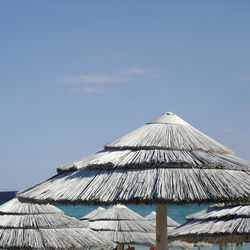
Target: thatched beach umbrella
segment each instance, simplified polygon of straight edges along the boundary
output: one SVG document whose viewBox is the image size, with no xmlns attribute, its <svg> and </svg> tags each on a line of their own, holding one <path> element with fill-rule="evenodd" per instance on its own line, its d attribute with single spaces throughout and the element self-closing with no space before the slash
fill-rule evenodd
<svg viewBox="0 0 250 250">
<path fill-rule="evenodd" d="M 212 248 L 213 245 L 209 243 L 205 242 L 198 242 L 194 244 L 194 246 L 199 248 L 197 249 L 200 250 L 202 248 Z"/>
<path fill-rule="evenodd" d="M 233 155 L 231 150 L 197 130 L 173 113 L 167 112 L 156 119 L 120 138 L 106 145 L 104 150 L 65 165 L 58 168 L 58 174 L 46 181 L 20 192 L 18 196 L 23 200 L 41 203 L 45 202 L 67 204 L 88 204 L 145 203 L 149 204 L 156 203 L 157 249 L 167 249 L 166 229 L 167 203 L 174 204 L 219 202 L 242 201 L 249 201 L 250 193 L 249 163 Z"/>
<path fill-rule="evenodd" d="M 62 211 L 51 205 L 42 205 L 23 203 L 20 202 L 15 198 L 0 206 L 0 248 L 31 249 L 88 249 L 94 247 L 101 247 L 112 248 L 115 246 L 113 242 L 103 238 L 93 231 L 88 228 L 88 223 L 82 222 L 78 220 L 64 215 Z"/>
<path fill-rule="evenodd" d="M 185 249 L 189 249 L 193 248 L 194 244 L 182 241 L 177 240 L 177 241 L 170 242 L 168 245 L 169 248 L 176 248 Z M 167 215 L 167 227 L 168 233 L 174 229 L 175 228 L 181 225 L 169 217 Z M 151 213 L 146 216 L 145 217 L 145 218 L 153 223 L 154 227 L 156 227 L 156 213 L 157 212 L 153 211 Z M 153 244 L 156 245 L 156 242 Z"/>
<path fill-rule="evenodd" d="M 170 228 L 174 228 L 179 226 L 181 225 L 169 217 L 167 215 L 167 227 Z M 156 213 L 157 212 L 153 211 L 151 213 L 146 216 L 145 215 L 145 219 L 149 220 L 147 221 L 152 221 L 155 225 L 156 223 Z"/>
<path fill-rule="evenodd" d="M 105 211 L 105 209 L 101 207 L 98 207 L 98 208 L 94 210 L 86 215 L 80 218 L 80 220 L 89 220 L 96 217 L 97 215 L 104 211 Z"/>
<path fill-rule="evenodd" d="M 117 204 L 93 217 L 89 221 L 89 228 L 98 232 L 101 236 L 110 240 L 118 244 L 118 248 L 121 248 L 121 245 L 128 244 L 134 244 L 139 245 L 152 246 L 155 238 L 155 229 L 153 225 L 146 219 L 130 209 L 123 205 Z"/>
<path fill-rule="evenodd" d="M 194 244 L 186 242 L 180 241 L 176 240 L 178 241 L 175 241 L 168 243 L 168 248 L 172 248 L 183 249 L 192 249 L 194 245 Z"/>
<path fill-rule="evenodd" d="M 179 227 L 170 232 L 170 236 L 172 240 L 184 240 L 190 242 L 204 241 L 207 242 L 220 244 L 225 243 L 231 243 L 250 242 L 250 205 L 234 205 L 216 204 L 206 209 L 186 217 L 187 222 Z"/>
</svg>

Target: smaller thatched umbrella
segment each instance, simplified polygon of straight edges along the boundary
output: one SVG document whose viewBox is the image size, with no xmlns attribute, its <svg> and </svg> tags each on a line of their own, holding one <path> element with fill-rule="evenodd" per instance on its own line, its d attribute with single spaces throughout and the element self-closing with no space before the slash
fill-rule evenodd
<svg viewBox="0 0 250 250">
<path fill-rule="evenodd" d="M 205 242 L 198 242 L 194 244 L 194 246 L 199 248 L 197 249 L 200 250 L 202 248 L 212 248 L 213 245 L 209 243 Z"/>
<path fill-rule="evenodd" d="M 80 220 L 92 220 L 90 219 L 94 218 L 99 214 L 104 211 L 106 210 L 102 207 L 98 207 L 98 208 L 94 210 L 86 215 L 80 218 Z"/>
<path fill-rule="evenodd" d="M 168 244 L 168 247 L 171 248 L 189 249 L 193 248 L 194 245 L 191 243 L 181 241 L 177 240 L 178 241 L 174 241 Z M 180 226 L 181 225 L 169 217 L 167 215 L 167 224 L 168 232 L 170 232 L 175 228 L 178 226 Z M 153 211 L 144 218 L 147 219 L 147 220 L 152 222 L 155 227 L 156 225 L 156 213 L 157 212 Z"/>
<path fill-rule="evenodd" d="M 179 248 L 183 249 L 192 248 L 193 246 L 197 246 L 199 250 L 202 247 L 209 248 L 213 247 L 211 246 L 213 245 L 206 242 L 199 242 L 195 244 L 190 243 L 181 241 L 177 240 L 179 241 L 176 241 L 169 243 L 169 248 Z M 170 231 L 177 227 L 181 225 L 169 217 L 167 215 L 167 222 L 168 232 L 172 232 Z M 144 217 L 155 224 L 156 222 L 156 213 L 157 212 L 153 211 L 151 213 Z"/>
<path fill-rule="evenodd" d="M 100 247 L 113 248 L 115 245 L 110 241 L 101 237 L 95 232 L 87 228 L 88 224 L 87 222 L 83 222 L 73 218 L 64 215 L 62 211 L 55 207 L 50 205 L 42 205 L 23 203 L 20 202 L 15 198 L 0 206 L 0 248 L 33 249 L 88 249 L 94 247 Z"/>
<path fill-rule="evenodd" d="M 250 205 L 232 205 L 216 204 L 206 209 L 186 217 L 187 221 L 186 223 L 175 229 L 170 233 L 171 240 L 175 240 L 175 239 L 188 241 L 189 242 L 194 242 L 203 241 L 213 243 L 219 243 L 221 249 L 222 243 L 230 243 L 250 242 Z"/>
<path fill-rule="evenodd" d="M 108 209 L 102 212 L 95 216 L 95 218 L 92 217 L 89 222 L 89 228 L 99 232 L 100 235 L 118 244 L 118 248 L 122 248 L 123 244 L 132 244 L 150 246 L 154 245 L 155 239 L 154 226 L 148 221 L 143 217 L 131 210 L 125 206 L 118 204 L 120 205 L 115 205 Z"/>
<path fill-rule="evenodd" d="M 175 221 L 169 217 L 167 215 L 167 227 L 172 228 L 178 227 L 180 224 Z M 157 212 L 153 211 L 151 213 L 144 217 L 148 220 L 151 221 L 155 224 L 156 222 L 156 213 Z"/>
<path fill-rule="evenodd" d="M 168 248 L 186 249 L 184 250 L 188 249 L 192 249 L 194 245 L 191 243 L 181 241 L 177 240 L 177 241 L 170 242 L 168 245 Z"/>
</svg>

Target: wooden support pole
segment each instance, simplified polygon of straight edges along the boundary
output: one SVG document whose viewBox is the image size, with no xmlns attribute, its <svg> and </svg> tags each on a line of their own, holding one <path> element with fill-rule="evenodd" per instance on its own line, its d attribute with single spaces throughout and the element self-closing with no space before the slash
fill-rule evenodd
<svg viewBox="0 0 250 250">
<path fill-rule="evenodd" d="M 122 250 L 123 247 L 121 246 L 124 244 L 119 244 L 121 243 L 117 244 L 117 250 Z"/>
<path fill-rule="evenodd" d="M 219 250 L 223 250 L 222 243 L 219 243 Z"/>
<path fill-rule="evenodd" d="M 167 204 L 156 204 L 156 249 L 159 250 L 168 250 L 168 242 L 167 223 Z"/>
</svg>

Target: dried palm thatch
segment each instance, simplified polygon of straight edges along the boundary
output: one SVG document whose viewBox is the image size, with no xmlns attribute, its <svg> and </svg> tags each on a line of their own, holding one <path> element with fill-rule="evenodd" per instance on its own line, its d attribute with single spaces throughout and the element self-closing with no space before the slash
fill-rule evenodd
<svg viewBox="0 0 250 250">
<path fill-rule="evenodd" d="M 194 246 L 199 248 L 200 250 L 201 246 L 203 248 L 212 248 L 213 245 L 209 243 L 205 242 L 198 242 L 194 244 Z"/>
<path fill-rule="evenodd" d="M 0 206 L 0 215 L 6 214 L 17 215 L 28 215 L 33 214 L 31 215 L 42 214 L 63 214 L 63 211 L 59 209 L 54 206 L 48 204 L 46 205 L 42 205 L 26 203 L 19 202 L 18 199 L 14 198 L 5 203 Z"/>
<path fill-rule="evenodd" d="M 80 218 L 80 220 L 90 220 L 91 218 L 95 218 L 95 216 L 96 216 L 100 213 L 106 210 L 102 207 L 98 207 L 98 208 L 94 210 L 88 214 Z"/>
<path fill-rule="evenodd" d="M 166 203 L 174 204 L 243 201 L 249 202 L 250 192 L 249 163 L 233 155 L 231 150 L 197 130 L 173 113 L 168 112 L 163 115 L 113 142 L 106 144 L 104 150 L 93 155 L 88 156 L 60 167 L 57 175 L 39 184 L 18 193 L 18 197 L 24 201 L 43 203 L 80 204 L 157 203 L 157 238 L 158 250 L 167 248 L 166 238 L 166 213 Z M 161 226 L 161 221 L 165 221 Z"/>
<path fill-rule="evenodd" d="M 115 205 L 103 212 L 103 210 L 94 216 L 89 219 L 89 227 L 94 230 L 104 237 L 113 241 L 119 244 L 133 244 L 151 246 L 156 244 L 155 237 L 155 221 L 151 223 L 148 219 L 144 218 L 130 209 L 123 205 Z M 175 241 L 170 243 L 169 247 L 172 248 L 188 249 L 193 247 L 193 244 L 179 241 Z M 173 223 L 178 224 L 174 220 Z M 95 212 L 96 210 L 92 211 Z"/>
<path fill-rule="evenodd" d="M 194 245 L 194 244 L 186 242 L 180 241 L 172 241 L 174 242 L 170 242 L 168 245 L 169 248 L 173 248 L 184 249 L 192 249 Z"/>
<path fill-rule="evenodd" d="M 128 244 L 147 245 L 149 246 L 153 244 L 155 237 L 155 228 L 151 223 L 141 216 L 125 206 L 119 204 L 112 207 L 100 213 L 95 216 L 90 218 L 89 223 L 89 228 L 98 232 L 102 236 L 118 244 Z"/>
<path fill-rule="evenodd" d="M 242 204 L 236 204 L 238 205 L 232 204 L 215 204 L 213 205 L 212 205 L 208 208 L 192 214 L 191 214 L 185 217 L 187 221 L 198 220 L 217 219 L 230 218 L 234 218 L 238 216 L 241 217 L 250 218 L 250 205 Z"/>
<path fill-rule="evenodd" d="M 169 112 L 111 143 L 106 144 L 104 150 L 57 168 L 59 174 L 46 181 L 18 193 L 20 199 L 33 202 L 44 202 L 68 204 L 96 204 L 125 203 L 172 203 L 176 204 L 193 203 L 223 202 L 232 201 L 248 201 L 250 196 L 249 163 L 233 155 L 231 150 L 200 132 L 174 114 Z"/>
<path fill-rule="evenodd" d="M 173 240 L 184 240 L 189 242 L 193 242 L 202 241 L 213 243 L 225 243 L 229 242 L 234 243 L 250 241 L 250 205 L 230 205 L 223 207 L 215 205 L 208 208 L 197 213 L 187 216 L 187 222 L 179 227 L 170 232 L 170 238 Z"/>
<path fill-rule="evenodd" d="M 181 225 L 169 217 L 167 215 L 167 227 L 175 228 L 176 227 Z M 153 222 L 155 225 L 156 219 L 156 213 L 157 212 L 153 211 L 151 213 L 146 216 L 145 215 L 145 219 L 146 219 Z"/>
<path fill-rule="evenodd" d="M 194 245 L 191 243 L 181 241 L 177 240 L 178 241 L 174 241 L 168 244 L 168 247 L 171 248 L 189 249 L 193 248 Z M 167 215 L 167 224 L 168 232 L 170 232 L 175 228 L 181 225 L 169 217 Z M 146 219 L 152 222 L 155 227 L 156 225 L 156 213 L 157 212 L 153 211 L 151 213 L 146 216 L 145 215 L 145 220 Z"/>
<path fill-rule="evenodd" d="M 53 206 L 48 205 L 25 204 L 20 202 L 15 198 L 0 206 L 0 248 L 12 248 L 19 249 L 23 248 L 34 249 L 86 249 L 94 247 L 104 247 L 111 248 L 115 246 L 111 241 L 104 239 L 95 232 L 87 228 L 89 224 L 64 215 L 62 211 Z"/>
</svg>

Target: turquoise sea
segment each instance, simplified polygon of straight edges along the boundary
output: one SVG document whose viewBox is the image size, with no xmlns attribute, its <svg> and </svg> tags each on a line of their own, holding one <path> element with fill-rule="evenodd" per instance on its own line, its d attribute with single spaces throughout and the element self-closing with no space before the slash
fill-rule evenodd
<svg viewBox="0 0 250 250">
<path fill-rule="evenodd" d="M 168 216 L 175 220 L 176 221 L 181 224 L 185 222 L 185 216 L 189 214 L 193 213 L 208 207 L 210 205 L 202 205 L 191 204 L 187 205 L 180 206 L 174 205 L 169 205 L 168 208 Z M 93 210 L 97 208 L 97 206 L 56 206 L 59 208 L 63 210 L 66 215 L 71 216 L 77 218 L 79 218 L 87 214 Z M 155 205 L 128 205 L 128 207 L 143 216 L 145 216 L 150 213 L 154 210 L 155 212 Z M 0 204 L 2 204 L 15 197 L 15 192 L 0 192 Z M 237 250 L 250 250 L 250 243 L 244 243 L 243 247 L 234 245 L 234 249 Z M 218 245 L 214 244 L 212 248 L 201 248 L 204 249 L 209 249 L 213 250 L 218 249 Z M 147 247 L 142 247 L 136 246 L 136 249 L 141 250 L 145 250 L 150 248 Z M 231 250 L 231 245 L 227 245 L 229 246 L 224 246 L 223 249 L 226 249 Z M 105 207 L 103 208 L 107 208 L 109 207 Z M 198 248 L 193 248 L 196 249 Z"/>
</svg>

